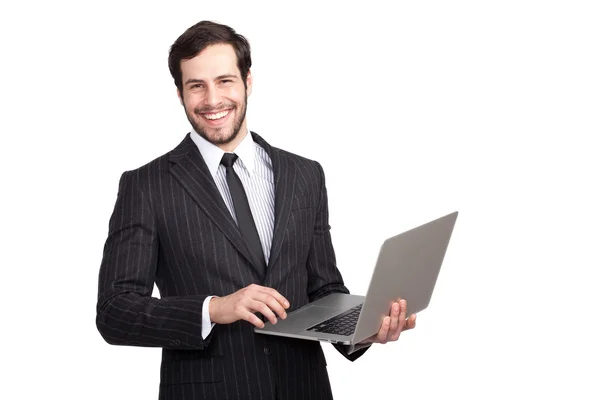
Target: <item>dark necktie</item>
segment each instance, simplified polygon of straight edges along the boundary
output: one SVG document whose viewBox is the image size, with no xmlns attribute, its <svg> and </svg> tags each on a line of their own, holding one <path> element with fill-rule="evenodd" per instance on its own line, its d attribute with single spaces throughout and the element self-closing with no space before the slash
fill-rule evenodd
<svg viewBox="0 0 600 400">
<path fill-rule="evenodd" d="M 235 153 L 224 153 L 221 163 L 226 167 L 226 178 L 233 203 L 239 229 L 256 266 L 264 278 L 266 270 L 266 265 L 261 243 L 251 211 L 246 193 L 239 177 L 234 170 L 233 166 L 238 157 Z"/>
</svg>

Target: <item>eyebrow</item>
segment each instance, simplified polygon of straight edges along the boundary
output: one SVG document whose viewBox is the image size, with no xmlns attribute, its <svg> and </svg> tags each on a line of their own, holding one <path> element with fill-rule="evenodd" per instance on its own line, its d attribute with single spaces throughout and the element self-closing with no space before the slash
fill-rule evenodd
<svg viewBox="0 0 600 400">
<path fill-rule="evenodd" d="M 231 78 L 235 79 L 239 78 L 236 75 L 232 74 L 224 74 L 216 77 L 215 80 L 231 79 Z M 202 83 L 206 81 L 202 79 L 198 79 L 190 78 L 185 83 L 185 85 L 187 85 L 191 83 Z"/>
</svg>

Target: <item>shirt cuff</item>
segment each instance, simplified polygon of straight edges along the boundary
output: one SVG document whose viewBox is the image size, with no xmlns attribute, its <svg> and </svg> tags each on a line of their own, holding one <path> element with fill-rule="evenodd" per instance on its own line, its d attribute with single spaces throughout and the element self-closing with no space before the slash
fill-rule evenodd
<svg viewBox="0 0 600 400">
<path fill-rule="evenodd" d="M 214 296 L 209 296 L 203 301 L 202 316 L 202 327 L 201 332 L 203 340 L 207 338 L 215 324 L 211 322 L 210 318 L 209 309 L 209 305 L 210 301 Z"/>
</svg>

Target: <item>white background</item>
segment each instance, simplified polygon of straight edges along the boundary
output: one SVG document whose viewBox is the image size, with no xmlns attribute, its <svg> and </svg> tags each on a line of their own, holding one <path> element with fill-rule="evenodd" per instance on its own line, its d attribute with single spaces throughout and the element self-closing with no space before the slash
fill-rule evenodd
<svg viewBox="0 0 600 400">
<path fill-rule="evenodd" d="M 120 174 L 152 160 L 178 145 L 189 128 L 166 65 L 169 46 L 185 29 L 203 18 L 229 24 L 251 41 L 255 90 L 249 99 L 248 124 L 273 145 L 322 162 L 329 192 L 332 233 L 340 269 L 351 292 L 364 294 L 382 239 L 457 209 L 460 213 L 430 307 L 419 315 L 417 329 L 402 336 L 397 343 L 374 347 L 358 361 L 350 363 L 329 346 L 324 346 L 336 399 L 399 398 L 424 399 L 599 398 L 598 291 L 600 204 L 597 136 L 600 132 L 600 6 L 594 1 L 420 1 L 388 2 L 372 0 L 353 5 L 328 1 L 260 4 L 249 2 L 112 2 L 5 2 L 0 8 L 1 93 L 2 255 L 2 399 L 154 399 L 158 395 L 160 349 L 118 347 L 105 344 L 95 327 L 97 276 Z"/>
</svg>

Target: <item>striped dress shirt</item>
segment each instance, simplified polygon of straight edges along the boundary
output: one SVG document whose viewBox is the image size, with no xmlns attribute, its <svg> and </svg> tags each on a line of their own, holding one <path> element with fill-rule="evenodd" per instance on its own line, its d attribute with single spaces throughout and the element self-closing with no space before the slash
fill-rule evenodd
<svg viewBox="0 0 600 400">
<path fill-rule="evenodd" d="M 274 212 L 275 198 L 272 162 L 265 149 L 253 141 L 249 131 L 234 151 L 238 158 L 233 166 L 236 173 L 239 177 L 245 190 L 261 243 L 266 265 L 268 263 L 273 235 L 274 223 Z M 232 217 L 237 221 L 232 200 L 226 179 L 226 168 L 220 163 L 225 151 L 203 138 L 193 130 L 190 136 L 198 148 Z M 205 340 L 214 326 L 210 319 L 208 305 L 212 296 L 208 296 L 203 304 L 202 336 Z"/>
</svg>

